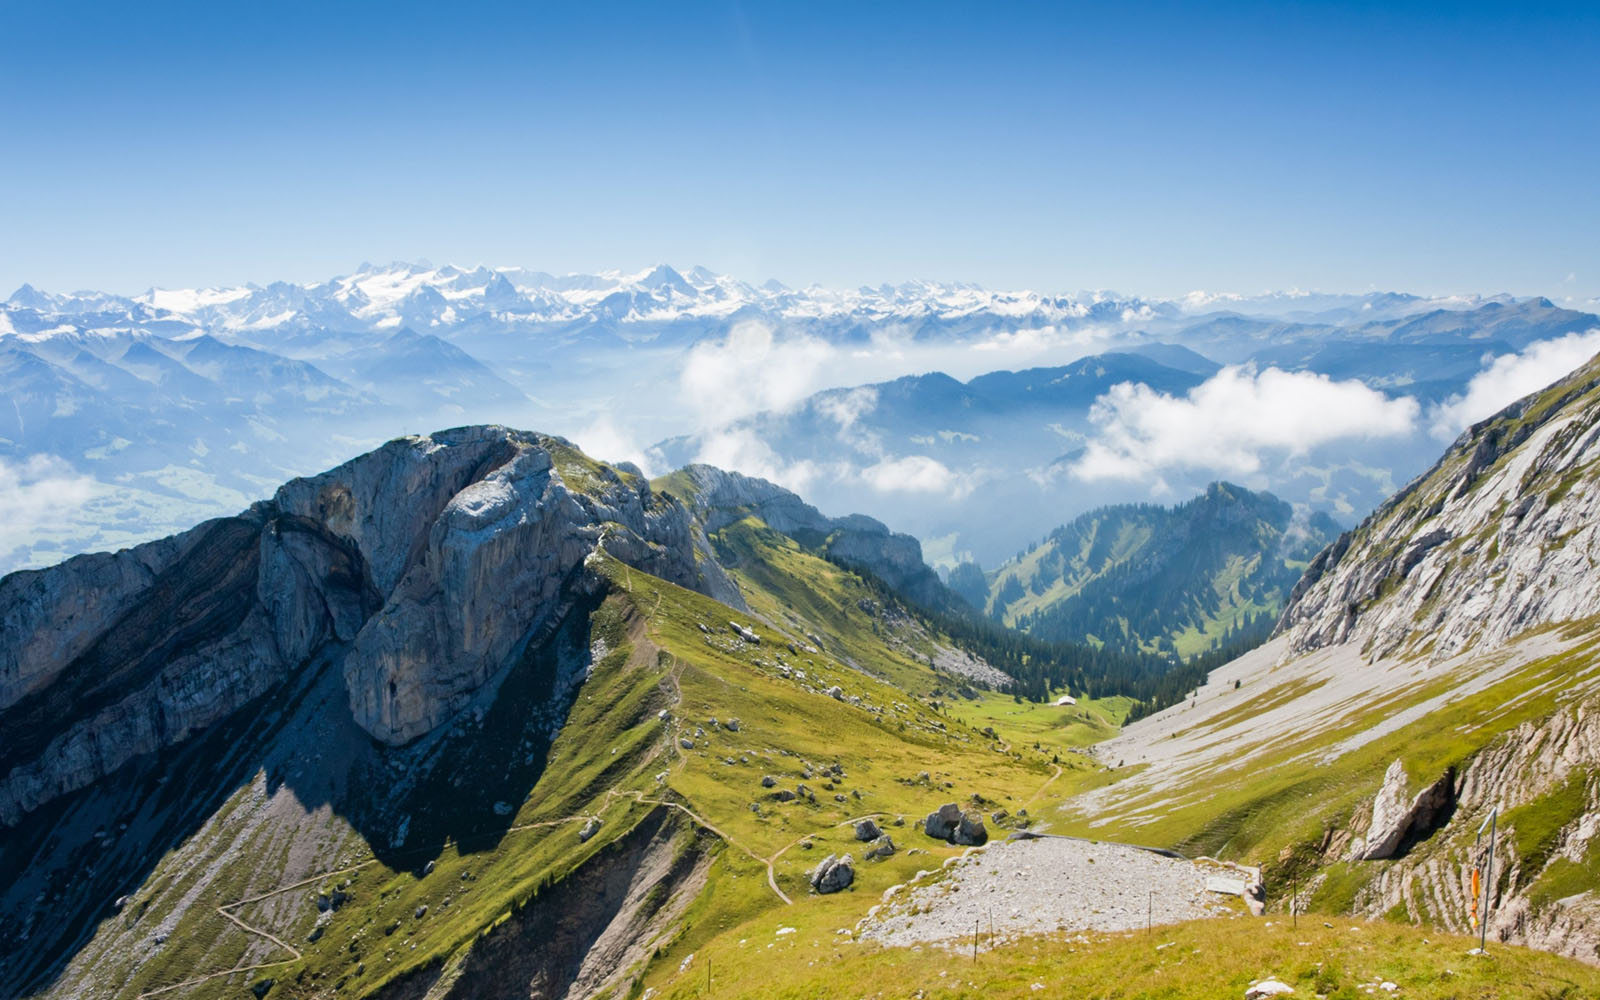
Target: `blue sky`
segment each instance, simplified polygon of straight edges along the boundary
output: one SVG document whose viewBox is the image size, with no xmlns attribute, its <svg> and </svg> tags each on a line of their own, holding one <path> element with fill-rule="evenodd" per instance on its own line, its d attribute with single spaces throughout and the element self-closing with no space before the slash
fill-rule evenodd
<svg viewBox="0 0 1600 1000">
<path fill-rule="evenodd" d="M 1600 6 L 1057 5 L 823 4 L 608 5 L 207 3 L 90 5 L 0 2 L 0 286 L 143 288 L 324 277 L 390 258 L 519 265 L 562 271 L 699 263 L 746 278 L 847 285 L 922 277 L 1061 291 L 1101 287 L 1154 295 L 1294 287 L 1600 296 Z"/>
</svg>

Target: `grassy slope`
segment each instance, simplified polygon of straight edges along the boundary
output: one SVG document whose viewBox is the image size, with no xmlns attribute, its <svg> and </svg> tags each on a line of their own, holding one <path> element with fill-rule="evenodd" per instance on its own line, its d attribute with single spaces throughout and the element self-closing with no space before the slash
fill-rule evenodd
<svg viewBox="0 0 1600 1000">
<path fill-rule="evenodd" d="M 858 579 L 749 520 L 729 528 L 716 540 L 751 603 L 762 644 L 747 645 L 728 629 L 729 608 L 606 559 L 601 564 L 615 588 L 591 623 L 608 648 L 552 747 L 547 768 L 497 844 L 466 851 L 448 844 L 426 878 L 379 864 L 349 828 L 329 823 L 327 854 L 352 871 L 276 892 L 286 844 L 254 844 L 250 867 L 231 861 L 178 925 L 172 948 L 131 977 L 122 996 L 285 954 L 227 921 L 215 906 L 300 946 L 303 958 L 207 981 L 185 994 L 231 996 L 265 975 L 279 980 L 278 995 L 312 995 L 342 983 L 341 995 L 361 995 L 416 969 L 460 959 L 478 937 L 631 828 L 657 800 L 679 803 L 728 842 L 680 930 L 638 974 L 673 997 L 697 995 L 699 962 L 714 961 L 719 995 L 929 995 L 1032 995 L 1031 982 L 1077 983 L 1076 995 L 1236 995 L 1258 975 L 1299 976 L 1316 958 L 1341 968 L 1335 990 L 1377 974 L 1402 982 L 1410 996 L 1540 995 L 1508 991 L 1502 973 L 1515 969 L 1518 983 L 1599 988 L 1588 971 L 1554 958 L 1505 950 L 1492 994 L 1453 940 L 1441 951 L 1403 928 L 1331 933 L 1303 927 L 1293 941 L 1229 922 L 1186 926 L 1161 935 L 1180 944 L 1159 953 L 1137 937 L 1026 942 L 960 976 L 942 952 L 890 952 L 836 945 L 885 889 L 956 853 L 916 832 L 915 821 L 942 802 L 980 795 L 987 810 L 1040 812 L 1078 790 L 1119 781 L 1137 769 L 1104 770 L 1073 750 L 1114 732 L 1128 706 L 1115 699 L 1066 709 L 1017 704 L 1007 696 L 951 697 L 958 684 L 925 665 L 931 638 L 907 620 L 861 607 L 875 595 Z M 1348 729 L 1305 738 L 1164 802 L 1156 819 L 1134 808 L 1054 826 L 1260 861 L 1315 837 L 1371 792 L 1384 764 L 1403 748 L 1422 782 L 1523 720 L 1545 716 L 1560 702 L 1559 690 L 1540 684 L 1592 666 L 1593 646 L 1582 656 L 1531 665 L 1498 687 L 1323 767 L 1300 756 L 1428 694 L 1419 690 L 1352 717 Z M 826 853 L 857 852 L 848 820 L 875 814 L 902 849 L 891 860 L 859 864 L 856 886 L 836 897 L 809 896 L 805 874 Z M 211 846 L 168 859 L 137 894 L 139 906 L 166 906 L 227 851 L 229 822 L 248 813 L 248 786 L 217 817 Z M 314 894 L 347 877 L 355 894 L 316 944 L 304 943 L 315 919 Z M 778 803 L 759 781 L 766 773 L 788 789 L 805 780 L 817 800 Z M 581 845 L 577 830 L 589 814 L 604 817 L 600 835 Z M 1318 903 L 1331 909 L 1349 900 L 1337 881 Z M 862 701 L 858 706 L 817 692 L 833 684 Z M 768 883 L 768 864 L 779 889 L 796 902 L 786 906 Z M 1296 692 L 1252 693 L 1260 705 Z M 818 653 L 803 650 L 813 632 L 824 640 Z M 831 779 L 821 768 L 837 762 L 845 776 Z M 709 722 L 739 719 L 738 732 Z"/>
<path fill-rule="evenodd" d="M 857 894 L 872 893 L 955 852 L 912 831 L 916 821 L 941 803 L 978 794 L 989 810 L 1018 810 L 1058 773 L 1052 758 L 1083 770 L 1094 766 L 1071 751 L 1084 738 L 1071 732 L 1007 742 L 932 707 L 960 684 L 925 665 L 929 636 L 908 619 L 860 609 L 873 592 L 858 579 L 753 522 L 732 528 L 719 542 L 746 560 L 738 576 L 759 618 L 751 620 L 765 641 L 753 647 L 732 634 L 728 607 L 606 559 L 600 563 L 615 589 L 589 624 L 609 650 L 584 686 L 549 754 L 548 764 L 498 843 L 468 850 L 447 843 L 427 877 L 379 862 L 351 828 L 331 816 L 324 831 L 327 875 L 304 881 L 281 878 L 288 843 L 251 842 L 242 818 L 252 815 L 259 781 L 240 789 L 205 832 L 159 867 L 136 895 L 145 928 L 202 879 L 210 864 L 221 866 L 179 922 L 169 947 L 128 977 L 123 996 L 188 982 L 181 996 L 226 996 L 269 976 L 281 995 L 311 995 L 339 983 L 342 995 L 363 995 L 417 970 L 457 962 L 478 937 L 628 831 L 657 800 L 680 803 L 729 842 L 712 869 L 715 889 L 696 903 L 668 956 L 693 947 L 709 932 L 784 905 L 767 882 L 767 859 L 782 892 L 804 899 L 807 873 L 826 852 L 856 849 L 848 819 L 876 814 L 903 849 L 892 860 L 862 865 Z M 306 941 L 317 920 L 315 896 L 343 884 L 352 895 L 314 943 Z M 769 773 L 789 788 L 808 783 L 817 800 L 778 803 L 759 781 Z M 299 959 L 231 922 L 217 907 L 304 952 Z M 822 635 L 827 652 L 790 654 L 785 643 L 807 644 L 807 633 Z M 601 834 L 581 844 L 577 832 L 590 814 L 602 817 Z M 863 702 L 857 706 L 814 691 L 835 685 Z M 206 979 L 241 964 L 265 967 Z M 471 782 L 470 761 L 449 775 Z M 826 776 L 821 768 L 838 763 L 845 777 Z M 737 733 L 709 721 L 741 720 Z M 451 796 L 448 780 L 436 792 Z"/>
<path fill-rule="evenodd" d="M 830 897 L 753 920 L 706 943 L 687 966 L 661 964 L 649 979 L 655 1000 L 689 1000 L 696 997 L 844 1000 L 867 997 L 920 997 L 930 1000 L 1033 998 L 1166 998 L 1238 1000 L 1252 982 L 1273 976 L 1294 986 L 1298 996 L 1346 1000 L 1388 994 L 1375 987 L 1388 980 L 1400 987 L 1395 995 L 1422 1000 L 1496 1000 L 1500 998 L 1574 998 L 1600 995 L 1600 970 L 1551 955 L 1520 948 L 1495 947 L 1487 959 L 1467 955 L 1475 940 L 1392 924 L 1300 918 L 1297 928 L 1285 920 L 1209 920 L 1159 928 L 1153 933 L 1053 935 L 1000 944 L 992 952 L 982 929 L 976 961 L 968 942 L 957 948 L 888 949 L 853 942 L 843 933 L 869 900 L 853 906 Z"/>
</svg>

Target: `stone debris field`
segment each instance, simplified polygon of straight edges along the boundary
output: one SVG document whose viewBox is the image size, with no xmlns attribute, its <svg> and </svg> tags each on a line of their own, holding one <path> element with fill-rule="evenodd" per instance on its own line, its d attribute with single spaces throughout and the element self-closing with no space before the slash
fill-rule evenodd
<svg viewBox="0 0 1600 1000">
<path fill-rule="evenodd" d="M 1157 925 L 1245 912 L 1238 897 L 1207 890 L 1207 882 L 1221 874 L 1237 874 L 1217 866 L 1178 859 L 1124 845 L 1046 837 L 995 843 L 947 863 L 943 877 L 923 872 L 912 885 L 893 887 L 860 924 L 859 938 L 897 947 L 929 942 L 971 942 L 976 926 L 984 948 L 1010 937 L 1057 931 L 1120 931 L 1145 927 L 1148 916 Z"/>
</svg>

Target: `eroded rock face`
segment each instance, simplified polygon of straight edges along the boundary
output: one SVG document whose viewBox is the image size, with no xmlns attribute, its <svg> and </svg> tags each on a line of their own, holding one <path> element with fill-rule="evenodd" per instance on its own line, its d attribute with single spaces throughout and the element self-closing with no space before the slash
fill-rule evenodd
<svg viewBox="0 0 1600 1000">
<path fill-rule="evenodd" d="M 561 440 L 496 427 L 470 427 L 394 441 L 324 474 L 287 483 L 272 499 L 170 538 L 111 555 L 80 556 L 50 569 L 17 573 L 0 580 L 0 621 L 6 637 L 0 657 L 0 822 L 11 823 L 49 799 L 103 777 L 133 757 L 180 742 L 286 680 L 314 655 L 339 656 L 354 718 L 371 736 L 394 745 L 417 738 L 452 716 L 560 615 L 562 590 L 598 549 L 644 571 L 714 596 L 737 593 L 715 562 L 700 557 L 705 535 L 682 504 L 654 495 L 645 481 L 591 462 Z"/>
<path fill-rule="evenodd" d="M 1383 784 L 1373 802 L 1371 818 L 1365 836 L 1352 842 L 1351 858 L 1358 860 L 1376 860 L 1394 857 L 1409 834 L 1429 830 L 1438 816 L 1452 804 L 1454 796 L 1454 772 L 1450 771 L 1413 797 L 1407 795 L 1407 777 L 1402 760 L 1396 759 L 1386 770 Z"/>
<path fill-rule="evenodd" d="M 1317 557 L 1292 593 L 1277 630 L 1288 633 L 1291 654 L 1348 642 L 1359 644 L 1369 661 L 1390 655 L 1423 653 L 1438 661 L 1470 648 L 1487 649 L 1537 625 L 1588 617 L 1600 603 L 1600 575 L 1591 570 L 1600 557 L 1600 389 L 1600 362 L 1592 361 L 1548 389 L 1528 397 L 1463 433 L 1437 465 Z"/>
<path fill-rule="evenodd" d="M 1585 863 L 1600 832 L 1600 784 L 1593 778 L 1600 766 L 1600 700 L 1592 696 L 1578 704 L 1567 706 L 1543 721 L 1525 723 L 1479 752 L 1457 777 L 1455 811 L 1449 823 L 1380 870 L 1377 878 L 1357 895 L 1356 910 L 1373 918 L 1402 907 L 1410 919 L 1462 934 L 1473 930 L 1468 918 L 1473 905 L 1467 872 L 1483 858 L 1477 832 L 1494 807 L 1500 810 L 1495 866 L 1495 892 L 1488 924 L 1488 939 L 1548 950 L 1594 963 L 1600 910 L 1593 893 L 1539 899 L 1540 878 L 1556 867 Z M 1571 782 L 1581 783 L 1581 799 L 1566 816 L 1543 858 L 1521 856 L 1515 809 L 1535 803 Z"/>
</svg>

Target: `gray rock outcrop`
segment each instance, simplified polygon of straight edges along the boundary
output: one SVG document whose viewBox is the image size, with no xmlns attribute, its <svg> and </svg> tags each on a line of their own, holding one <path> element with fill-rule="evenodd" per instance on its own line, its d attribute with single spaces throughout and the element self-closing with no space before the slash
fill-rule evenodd
<svg viewBox="0 0 1600 1000">
<path fill-rule="evenodd" d="M 840 856 L 830 855 L 823 860 L 811 874 L 810 883 L 813 889 L 820 894 L 828 894 L 838 892 L 850 886 L 854 879 L 854 863 L 850 854 Z"/>
<path fill-rule="evenodd" d="M 1409 834 L 1430 829 L 1437 816 L 1450 806 L 1454 797 L 1454 771 L 1449 772 L 1413 797 L 1407 795 L 1407 778 L 1402 760 L 1396 759 L 1386 770 L 1383 784 L 1373 802 L 1371 816 L 1365 836 L 1352 841 L 1350 856 L 1357 860 L 1376 860 L 1394 857 Z"/>
<path fill-rule="evenodd" d="M 657 576 L 724 600 L 738 592 L 707 552 L 704 533 L 681 503 L 653 494 L 647 482 L 590 461 L 561 439 L 495 427 L 468 427 L 394 441 L 316 477 L 294 480 L 237 516 L 210 521 L 177 536 L 116 553 L 79 556 L 49 569 L 19 572 L 0 580 L 0 732 L 0 823 L 12 823 L 46 801 L 110 773 L 134 756 L 177 744 L 276 686 L 325 649 L 338 655 L 354 719 L 375 738 L 390 745 L 412 741 L 455 715 L 570 605 L 572 588 L 597 550 Z"/>
<path fill-rule="evenodd" d="M 882 831 L 871 817 L 859 821 L 854 824 L 854 833 L 856 840 L 864 842 L 874 841 L 882 835 Z"/>
<path fill-rule="evenodd" d="M 1316 557 L 1292 593 L 1278 624 L 1292 654 L 1344 643 L 1358 644 L 1369 661 L 1398 653 L 1424 654 L 1437 662 L 1469 649 L 1486 650 L 1538 625 L 1588 617 L 1600 603 L 1600 575 L 1591 570 L 1600 558 L 1600 482 L 1588 469 L 1600 456 L 1600 362 L 1592 361 L 1551 387 L 1521 400 L 1462 434 L 1436 465 Z"/>
</svg>

